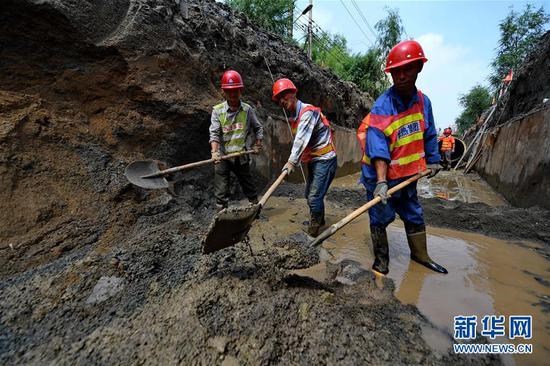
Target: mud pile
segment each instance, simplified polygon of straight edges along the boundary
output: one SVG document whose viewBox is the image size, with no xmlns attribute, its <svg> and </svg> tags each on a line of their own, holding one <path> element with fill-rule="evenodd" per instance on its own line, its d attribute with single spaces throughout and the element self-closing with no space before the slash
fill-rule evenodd
<svg viewBox="0 0 550 366">
<path fill-rule="evenodd" d="M 260 31 L 244 17 L 236 14 L 226 6 L 212 1 L 190 1 L 189 20 L 182 19 L 175 1 L 120 0 L 114 1 L 23 1 L 7 0 L 0 5 L 0 39 L 2 43 L 0 73 L 0 211 L 2 251 L 10 247 L 0 261 L 2 274 L 13 273 L 64 255 L 73 249 L 99 242 L 110 242 L 136 221 L 136 213 L 149 195 L 130 186 L 122 174 L 125 165 L 132 160 L 152 158 L 174 165 L 209 158 L 208 131 L 211 107 L 221 100 L 218 83 L 222 72 L 230 66 L 244 73 L 246 86 L 245 99 L 258 107 L 259 113 L 264 122 L 271 113 L 277 119 L 281 112 L 270 100 L 271 78 L 266 66 L 267 59 L 275 78 L 283 75 L 293 78 L 301 89 L 303 97 L 318 96 L 317 102 L 340 125 L 351 126 L 358 122 L 369 105 L 369 99 L 352 84 L 340 81 L 331 72 L 312 65 L 298 48 L 286 45 L 277 36 Z M 193 189 L 208 191 L 212 168 L 205 168 L 189 173 L 180 189 L 196 184 Z"/>
<path fill-rule="evenodd" d="M 131 186 L 123 176 L 124 166 L 133 159 L 157 158 L 171 165 L 209 157 L 208 130 L 210 108 L 221 99 L 216 87 L 222 70 L 230 66 L 245 72 L 246 98 L 260 108 L 262 118 L 279 111 L 269 101 L 271 80 L 264 63 L 267 58 L 276 77 L 284 75 L 293 78 L 309 100 L 322 106 L 334 121 L 349 127 L 360 121 L 370 101 L 352 85 L 338 81 L 332 73 L 311 65 L 299 49 L 284 44 L 278 37 L 258 30 L 254 25 L 225 6 L 211 1 L 190 1 L 190 19 L 184 22 L 174 1 L 130 0 L 102 1 L 7 1 L 0 4 L 0 256 L 0 364 L 39 364 L 236 363 L 386 363 L 473 364 L 473 359 L 434 353 L 421 337 L 421 326 L 428 324 L 414 307 L 401 305 L 393 296 L 391 281 L 378 286 L 371 274 L 348 264 L 334 271 L 357 285 L 344 286 L 335 280 L 326 285 L 288 274 L 291 269 L 306 267 L 318 261 L 317 252 L 305 249 L 303 242 L 291 238 L 282 242 L 241 244 L 209 256 L 201 255 L 200 240 L 212 216 L 211 167 L 187 173 L 174 196 L 163 191 L 147 191 Z M 475 364 L 496 362 L 495 359 L 475 357 Z"/>
</svg>

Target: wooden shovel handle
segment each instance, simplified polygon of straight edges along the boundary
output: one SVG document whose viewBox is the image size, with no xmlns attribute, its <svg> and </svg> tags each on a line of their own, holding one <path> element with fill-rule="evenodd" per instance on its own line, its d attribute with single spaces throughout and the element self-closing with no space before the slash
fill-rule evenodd
<svg viewBox="0 0 550 366">
<path fill-rule="evenodd" d="M 336 232 L 353 220 L 381 201 L 381 198 L 377 196 L 359 208 L 354 211 L 344 218 L 338 222 L 332 225 L 320 234 L 311 244 L 311 246 L 317 246 Z M 388 196 L 396 192 L 415 181 L 431 173 L 431 170 L 428 169 L 411 177 L 388 190 Z"/>
<path fill-rule="evenodd" d="M 163 176 L 180 171 L 185 170 L 196 167 L 209 164 L 214 162 L 214 159 L 205 160 L 174 167 L 160 171 L 156 173 L 143 176 L 140 178 L 155 178 Z M 247 151 L 234 153 L 222 156 L 220 160 L 225 160 L 245 155 L 254 153 L 254 150 Z"/>
<path fill-rule="evenodd" d="M 260 206 L 263 207 L 266 203 L 269 198 L 275 190 L 282 182 L 288 173 L 288 171 L 284 170 L 266 192 L 263 196 L 259 202 Z"/>
</svg>

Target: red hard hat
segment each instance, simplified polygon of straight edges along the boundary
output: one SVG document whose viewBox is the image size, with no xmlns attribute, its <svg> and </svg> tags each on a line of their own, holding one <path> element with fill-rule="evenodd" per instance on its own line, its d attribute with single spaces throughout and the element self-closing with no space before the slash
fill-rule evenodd
<svg viewBox="0 0 550 366">
<path fill-rule="evenodd" d="M 223 75 L 221 81 L 221 88 L 224 89 L 229 89 L 244 88 L 243 82 L 241 76 L 237 71 L 231 70 L 227 70 Z"/>
<path fill-rule="evenodd" d="M 452 129 L 449 127 L 444 129 L 444 133 L 447 134 L 447 133 L 450 134 L 452 133 Z"/>
<path fill-rule="evenodd" d="M 413 40 L 407 40 L 399 43 L 393 47 L 388 56 L 386 63 L 385 72 L 389 72 L 393 68 L 399 67 L 414 61 L 421 60 L 425 63 L 428 61 L 420 44 Z"/>
<path fill-rule="evenodd" d="M 273 94 L 272 99 L 273 101 L 277 101 L 277 96 L 283 92 L 287 90 L 291 90 L 295 92 L 297 92 L 297 88 L 296 87 L 290 79 L 285 78 L 281 78 L 276 81 L 273 85 Z"/>
</svg>

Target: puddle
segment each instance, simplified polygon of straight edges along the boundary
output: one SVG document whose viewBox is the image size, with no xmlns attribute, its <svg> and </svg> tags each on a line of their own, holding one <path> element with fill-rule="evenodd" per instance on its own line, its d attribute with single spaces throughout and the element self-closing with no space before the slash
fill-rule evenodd
<svg viewBox="0 0 550 366">
<path fill-rule="evenodd" d="M 477 202 L 484 203 L 493 207 L 505 206 L 509 205 L 502 195 L 496 192 L 482 179 L 475 173 L 465 175 L 460 171 L 442 171 L 431 179 L 421 179 L 418 184 L 418 195 L 425 198 L 437 197 L 449 200 L 456 200 L 468 203 L 473 203 Z M 332 186 L 347 189 L 359 189 L 364 191 L 363 186 L 358 181 L 360 177 L 360 173 L 355 174 L 335 179 Z"/>
<path fill-rule="evenodd" d="M 550 294 L 550 288 L 544 284 L 550 281 L 549 271 L 550 263 L 534 250 L 540 245 L 531 243 L 512 243 L 491 238 L 482 235 L 437 228 L 428 227 L 428 241 L 430 256 L 449 270 L 449 275 L 437 274 L 409 260 L 410 253 L 402 223 L 398 221 L 388 227 L 388 237 L 390 244 L 390 272 L 388 276 L 394 280 L 396 287 L 396 295 L 402 302 L 416 305 L 423 314 L 433 322 L 438 329 L 423 329 L 425 340 L 437 351 L 441 353 L 452 343 L 453 317 L 457 315 L 478 315 L 478 332 L 481 331 L 481 318 L 485 315 L 505 315 L 507 323 L 509 315 L 533 315 L 533 336 L 531 340 L 510 341 L 505 337 L 498 337 L 496 341 L 506 343 L 532 343 L 534 354 L 503 357 L 505 363 L 526 365 L 545 364 L 550 357 L 550 313 L 537 304 Z M 260 221 L 251 230 L 251 238 L 264 236 L 269 242 L 303 229 L 302 222 L 308 218 L 305 199 L 291 199 L 283 197 L 272 197 L 263 213 L 269 219 Z M 366 269 L 370 269 L 373 261 L 369 229 L 368 215 L 362 215 L 326 241 L 323 246 L 339 260 L 348 259 L 358 262 Z M 327 226 L 335 223 L 349 212 L 329 202 L 327 208 Z M 325 263 L 298 272 L 302 275 L 306 275 L 320 281 L 326 280 Z M 442 331 L 448 338 L 438 336 Z"/>
</svg>

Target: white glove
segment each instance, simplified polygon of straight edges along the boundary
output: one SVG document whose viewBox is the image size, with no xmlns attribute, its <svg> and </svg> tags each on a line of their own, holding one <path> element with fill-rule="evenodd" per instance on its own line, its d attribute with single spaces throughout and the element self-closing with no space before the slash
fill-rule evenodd
<svg viewBox="0 0 550 366">
<path fill-rule="evenodd" d="M 295 165 L 293 163 L 289 162 L 287 162 L 284 166 L 282 170 L 283 173 L 286 169 L 288 175 L 292 173 L 294 171 Z"/>
<path fill-rule="evenodd" d="M 263 149 L 262 142 L 260 141 L 256 143 L 255 143 L 252 148 L 254 152 L 254 154 L 259 154 L 259 152 Z"/>
<path fill-rule="evenodd" d="M 214 158 L 214 163 L 217 164 L 221 162 L 221 158 L 222 156 L 219 150 L 215 150 L 217 151 L 211 151 L 212 156 L 211 157 L 213 160 Z"/>
</svg>

